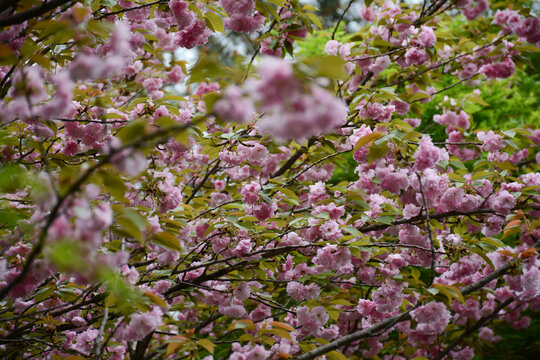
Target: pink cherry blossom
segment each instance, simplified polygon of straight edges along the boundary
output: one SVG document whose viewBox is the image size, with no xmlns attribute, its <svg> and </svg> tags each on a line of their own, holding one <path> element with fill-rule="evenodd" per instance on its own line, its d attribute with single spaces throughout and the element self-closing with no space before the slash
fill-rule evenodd
<svg viewBox="0 0 540 360">
<path fill-rule="evenodd" d="M 295 281 L 287 283 L 287 292 L 290 297 L 297 301 L 306 300 L 310 300 L 315 299 L 319 296 L 320 290 L 319 286 L 315 284 L 311 284 L 307 286 Z"/>
<path fill-rule="evenodd" d="M 414 155 L 416 159 L 414 167 L 420 171 L 424 171 L 428 169 L 433 168 L 438 162 L 443 160 L 447 155 L 444 150 L 434 146 L 429 136 L 423 136 L 420 141 L 418 148 Z"/>
<path fill-rule="evenodd" d="M 132 315 L 130 321 L 125 327 L 120 329 L 118 335 L 120 338 L 131 341 L 137 341 L 141 340 L 153 330 L 160 326 L 162 322 L 162 317 L 163 313 L 158 307 L 154 307 L 150 312 L 140 314 L 136 314 Z"/>
<path fill-rule="evenodd" d="M 323 306 L 317 306 L 311 309 L 305 306 L 302 307 L 298 308 L 297 313 L 299 325 L 305 330 L 314 335 L 317 335 L 322 329 L 329 319 L 329 316 Z"/>
<path fill-rule="evenodd" d="M 432 47 L 435 45 L 436 41 L 436 37 L 434 33 L 432 28 L 427 26 L 421 26 L 421 31 L 418 35 L 416 39 L 418 44 L 422 46 L 423 47 Z"/>
<path fill-rule="evenodd" d="M 416 329 L 425 334 L 439 334 L 443 332 L 450 320 L 450 313 L 443 303 L 435 302 L 431 302 L 412 311 L 411 314 L 412 319 L 418 323 Z"/>
</svg>

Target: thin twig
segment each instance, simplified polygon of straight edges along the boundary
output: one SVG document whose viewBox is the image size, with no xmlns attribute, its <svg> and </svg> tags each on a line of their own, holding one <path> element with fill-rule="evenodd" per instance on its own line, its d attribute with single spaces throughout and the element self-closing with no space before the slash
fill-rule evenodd
<svg viewBox="0 0 540 360">
<path fill-rule="evenodd" d="M 11 16 L 0 18 L 0 28 L 12 25 L 20 24 L 28 20 L 36 18 L 56 8 L 73 1 L 74 0 L 51 0 L 45 2 L 41 5 L 22 12 L 19 12 Z"/>
<path fill-rule="evenodd" d="M 270 178 L 275 178 L 285 173 L 307 150 L 311 146 L 315 143 L 315 138 L 311 138 L 308 142 L 306 146 L 296 151 L 287 161 L 275 173 L 270 176 Z"/>
<path fill-rule="evenodd" d="M 331 36 L 332 41 L 333 40 L 335 39 L 335 35 L 337 31 L 339 26 L 345 15 L 352 5 L 352 4 L 354 1 L 355 0 L 350 0 L 350 1 L 345 9 L 341 15 L 335 27 Z"/>
<path fill-rule="evenodd" d="M 159 0 L 153 2 L 144 4 L 137 6 L 129 8 L 125 8 L 120 10 L 108 13 L 104 13 L 104 14 L 95 18 L 96 20 L 100 20 L 106 17 L 115 15 L 131 11 L 140 9 L 154 5 L 159 4 L 163 4 L 167 2 L 166 0 Z M 94 14 L 94 16 L 97 15 L 97 10 Z"/>
<path fill-rule="evenodd" d="M 101 344 L 103 337 L 105 326 L 108 320 L 108 314 L 109 308 L 105 307 L 103 316 L 99 330 L 99 332 L 94 342 L 94 346 L 93 350 L 95 355 L 95 359 L 98 360 L 101 358 Z"/>
<path fill-rule="evenodd" d="M 304 169 L 293 177 L 292 179 L 288 181 L 287 186 L 291 184 L 298 178 L 310 169 L 319 164 L 331 158 L 348 152 L 352 150 L 344 150 L 346 151 L 342 151 L 334 153 L 320 159 Z"/>
<path fill-rule="evenodd" d="M 430 287 L 433 283 L 435 276 L 435 256 L 436 258 L 434 242 L 430 221 L 429 210 L 427 200 L 423 188 L 421 177 L 417 171 L 416 174 L 419 182 L 419 186 L 423 201 L 427 229 L 430 242 L 431 252 L 431 272 L 430 279 L 426 287 Z"/>
<path fill-rule="evenodd" d="M 461 80 L 446 87 L 431 94 L 427 94 L 430 96 L 429 98 L 419 99 L 414 100 L 409 103 L 411 104 L 420 101 L 426 100 L 429 99 L 438 94 L 448 90 L 479 75 L 481 74 L 479 72 Z"/>
<path fill-rule="evenodd" d="M 194 187 L 192 192 L 191 194 L 185 202 L 185 204 L 189 204 L 190 201 L 195 197 L 197 193 L 200 189 L 206 182 L 210 176 L 211 175 L 217 170 L 220 164 L 221 160 L 219 159 L 218 158 L 213 168 L 208 170 L 205 175 L 203 179 L 199 182 L 199 184 Z"/>
<path fill-rule="evenodd" d="M 497 316 L 499 312 L 515 300 L 514 298 L 510 298 L 498 305 L 495 309 L 489 316 L 482 318 L 473 325 L 467 328 L 461 335 L 456 338 L 442 351 L 432 360 L 441 360 L 462 341 L 466 337 L 478 330 L 487 323 Z"/>
<path fill-rule="evenodd" d="M 3 299 L 16 285 L 20 283 L 30 270 L 34 261 L 41 252 L 44 246 L 48 231 L 66 200 L 72 194 L 78 191 L 90 176 L 98 169 L 111 161 L 114 156 L 123 151 L 129 149 L 134 149 L 142 147 L 157 139 L 158 143 L 168 139 L 174 134 L 185 130 L 194 124 L 195 122 L 189 123 L 158 130 L 153 133 L 144 136 L 132 143 L 119 148 L 111 150 L 111 152 L 104 156 L 102 160 L 87 169 L 69 188 L 64 195 L 57 194 L 57 202 L 50 212 L 46 222 L 38 237 L 38 241 L 29 254 L 21 271 L 12 281 L 7 284 L 4 288 L 0 289 L 0 299 Z"/>
<path fill-rule="evenodd" d="M 398 80 L 392 83 L 384 86 L 387 87 L 396 86 L 413 79 L 431 70 L 438 68 L 454 61 L 460 58 L 474 53 L 482 50 L 488 47 L 496 44 L 502 40 L 508 34 L 504 34 L 499 37 L 490 43 L 486 44 L 479 48 L 471 50 L 471 51 L 457 55 L 443 62 L 435 64 L 406 78 L 401 80 Z"/>
</svg>

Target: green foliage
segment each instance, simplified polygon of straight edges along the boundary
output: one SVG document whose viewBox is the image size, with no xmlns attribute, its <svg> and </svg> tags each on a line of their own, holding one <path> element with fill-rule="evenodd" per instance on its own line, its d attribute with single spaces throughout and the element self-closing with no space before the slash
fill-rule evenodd
<svg viewBox="0 0 540 360">
<path fill-rule="evenodd" d="M 297 42 L 295 52 L 296 56 L 301 57 L 310 58 L 319 56 L 327 54 L 324 50 L 326 43 L 331 40 L 332 30 L 316 30 L 311 33 L 302 41 Z M 350 41 L 351 35 L 346 33 L 343 29 L 343 23 L 335 34 L 335 40 L 342 43 L 346 43 Z"/>
<path fill-rule="evenodd" d="M 529 360 L 537 357 L 540 346 L 540 317 L 537 312 L 526 311 L 523 315 L 531 317 L 531 324 L 530 328 L 517 330 L 507 323 L 498 322 L 495 327 L 496 331 L 502 338 L 500 342 L 484 345 L 479 355 L 474 359 L 489 360 L 505 360 L 509 359 L 520 360 Z"/>
<path fill-rule="evenodd" d="M 477 280 L 477 272 L 440 279 L 473 257 L 479 273 L 494 269 L 503 255 L 516 262 L 511 274 L 519 277 L 535 251 L 516 247 L 540 226 L 536 213 L 538 187 L 530 186 L 506 194 L 501 189 L 523 181 L 522 174 L 538 172 L 530 129 L 536 127 L 540 116 L 538 50 L 510 33 L 505 40 L 514 42 L 521 54 L 512 57 L 519 71 L 508 79 L 486 81 L 483 75 L 462 83 L 457 76 L 464 58 L 492 42 L 488 61 L 499 62 L 507 49 L 489 11 L 471 22 L 452 10 L 413 22 L 410 11 L 420 14 L 421 5 L 402 1 L 400 14 L 381 15 L 372 23 L 361 21 L 362 30 L 347 34 L 346 20 L 359 14 L 343 14 L 347 1 L 320 1 L 323 13 L 298 0 L 258 0 L 254 3 L 266 26 L 248 34 L 231 32 L 230 16 L 219 1 L 189 1 L 189 12 L 213 36 L 209 43 L 174 53 L 169 40 L 180 44 L 183 24 L 165 21 L 158 12 L 170 12 L 168 1 L 129 1 L 139 11 L 133 12 L 114 0 L 64 2 L 65 10 L 33 17 L 24 24 L 20 51 L 0 44 L 0 63 L 10 65 L 0 90 L 7 115 L 0 121 L 0 184 L 0 268 L 11 276 L 27 271 L 13 282 L 1 273 L 0 331 L 9 341 L 0 351 L 7 358 L 17 358 L 22 343 L 30 356 L 39 357 L 44 346 L 68 356 L 106 358 L 121 343 L 130 359 L 173 356 L 196 360 L 212 354 L 219 359 L 230 358 L 233 345 L 270 348 L 285 339 L 283 350 L 293 343 L 306 353 L 334 340 L 322 339 L 339 326 L 340 337 L 352 333 L 388 334 L 379 355 L 408 357 L 423 346 L 411 340 L 414 335 L 400 328 L 364 328 L 394 314 L 395 326 L 413 306 L 434 302 L 458 318 L 452 302 L 486 301 L 494 289 L 479 281 L 468 294 L 463 286 Z M 433 116 L 447 110 L 464 111 L 472 116 L 470 129 L 461 129 L 466 146 L 483 152 L 480 157 L 463 163 L 456 155 L 446 161 L 445 152 L 418 142 L 425 133 L 441 143 L 447 139 L 445 128 L 433 122 Z M 479 130 L 499 130 L 505 156 L 524 148 L 530 152 L 522 163 L 491 161 L 475 139 Z M 405 40 L 369 31 L 372 26 L 397 34 L 398 24 L 424 31 L 423 25 L 431 27 L 437 38 L 433 45 L 419 45 L 419 34 L 410 32 Z M 438 331 L 436 342 L 444 347 L 475 322 L 471 318 L 466 326 L 450 322 Z M 364 340 L 346 345 L 346 356 L 335 350 L 323 355 L 331 359 L 361 358 L 370 345 Z M 312 331 L 299 319 L 301 311 L 317 308 L 327 320 Z M 500 210 L 476 187 L 480 179 L 487 179 L 507 207 Z M 330 38 L 351 46 L 352 57 L 328 56 L 324 49 Z M 123 71 L 87 75 L 95 68 L 77 62 L 80 58 L 96 66 L 112 58 Z M 409 115 L 383 114 L 396 99 L 411 104 Z M 492 349 L 473 334 L 462 340 L 489 358 Z M 57 116 L 44 110 L 63 98 L 74 110 Z M 276 58 L 267 68 L 258 65 L 263 53 L 277 50 L 287 62 Z M 493 213 L 504 221 L 499 233 L 489 237 L 476 229 L 490 230 Z M 413 45 L 430 61 L 402 62 Z M 380 314 L 357 316 L 363 300 L 372 301 Z M 504 341 L 492 348 L 510 357 L 517 357 Z M 74 344 L 86 353 L 66 345 L 67 331 L 76 328 Z M 36 5 L 36 0 L 23 0 L 13 14 Z M 396 287 L 396 297 L 379 297 L 384 287 Z M 421 128 L 415 129 L 404 118 L 422 117 Z M 442 198 L 455 190 L 463 205 Z M 516 342 L 510 329 L 497 323 L 506 338 Z M 425 199 L 422 176 L 430 182 L 430 195 Z M 386 310 L 378 301 L 401 299 Z M 7 288 L 28 285 L 23 296 Z M 525 16 L 524 0 L 511 5 Z M 508 2 L 493 2 L 491 10 L 508 7 Z M 126 329 L 146 332 L 127 339 Z M 288 358 L 300 354 L 274 353 L 270 356 Z M 497 287 L 509 284 L 509 278 L 499 277 Z M 74 309 L 80 319 L 73 321 L 66 314 Z M 114 52 L 116 40 L 128 54 Z M 103 334 L 84 344 L 84 335 Z M 387 68 L 370 67 L 375 58 Z M 131 328 L 153 320 L 150 328 Z M 186 53 L 196 54 L 197 60 L 182 58 Z M 453 60 L 445 62 L 447 45 Z M 31 103 L 39 89 L 45 95 Z M 536 336 L 539 324 L 533 321 L 532 333 Z M 422 170 L 422 154 L 430 163 Z M 430 97 L 429 86 L 441 93 Z M 139 13 L 149 18 L 132 20 Z M 66 82 L 55 83 L 60 73 Z M 416 318 L 410 328 L 419 328 Z"/>
<path fill-rule="evenodd" d="M 470 92 L 470 88 L 465 84 L 461 84 L 435 96 L 433 101 L 420 105 L 423 109 L 421 131 L 425 131 L 433 136 L 434 141 L 442 141 L 446 140 L 445 127 L 433 122 L 433 115 L 440 114 L 444 111 L 440 105 L 445 97 L 452 98 L 458 103 L 457 108 L 461 108 L 471 116 L 471 130 L 489 128 L 493 129 L 506 130 L 527 126 L 537 126 L 540 118 L 540 98 L 537 93 L 540 86 L 540 74 L 536 73 L 530 74 L 521 70 L 517 70 L 515 75 L 508 79 L 487 82 L 478 88 L 480 95 L 472 101 L 465 97 Z M 441 83 L 436 86 L 437 90 L 443 89 L 453 84 L 457 80 L 448 74 L 443 79 Z M 454 108 L 447 101 L 448 108 Z"/>
</svg>

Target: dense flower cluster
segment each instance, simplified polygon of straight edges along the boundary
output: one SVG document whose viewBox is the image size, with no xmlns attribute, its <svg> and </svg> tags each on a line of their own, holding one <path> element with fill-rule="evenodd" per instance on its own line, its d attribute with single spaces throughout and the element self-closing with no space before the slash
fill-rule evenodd
<svg viewBox="0 0 540 360">
<path fill-rule="evenodd" d="M 226 89 L 224 98 L 216 103 L 214 110 L 220 117 L 232 121 L 245 121 L 253 119 L 255 112 L 265 114 L 255 122 L 255 126 L 261 133 L 270 134 L 279 140 L 296 139 L 303 139 L 324 134 L 344 124 L 347 116 L 347 110 L 343 102 L 318 85 L 312 85 L 307 88 L 298 80 L 290 63 L 282 60 L 272 59 L 266 59 L 259 67 L 260 79 L 246 82 L 243 89 L 233 86 Z"/>
<path fill-rule="evenodd" d="M 526 313 L 540 310 L 540 263 L 537 250 L 540 238 L 540 131 L 535 123 L 509 129 L 505 119 L 496 119 L 501 128 L 484 128 L 482 91 L 497 83 L 513 89 L 516 71 L 530 71 L 530 51 L 540 44 L 540 21 L 527 2 L 473 0 L 414 2 L 371 1 L 356 14 L 348 7 L 331 30 L 312 7 L 297 1 L 91 0 L 84 2 L 9 5 L 0 16 L 0 328 L 0 354 L 6 358 L 176 358 L 229 359 L 340 358 L 414 359 L 419 358 L 472 359 L 483 344 L 504 340 L 497 325 L 503 321 L 520 331 L 533 323 Z M 346 20 L 353 17 L 361 31 L 349 35 Z M 458 89 L 468 92 L 460 98 L 445 92 Z M 525 105 L 517 115 L 536 114 Z"/>
</svg>

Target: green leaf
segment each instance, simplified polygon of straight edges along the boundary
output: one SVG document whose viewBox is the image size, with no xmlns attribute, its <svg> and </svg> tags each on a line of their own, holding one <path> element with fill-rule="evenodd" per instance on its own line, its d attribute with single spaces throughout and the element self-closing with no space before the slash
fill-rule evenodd
<svg viewBox="0 0 540 360">
<path fill-rule="evenodd" d="M 158 245 L 159 245 L 167 249 L 173 250 L 181 253 L 182 249 L 180 246 L 180 243 L 177 237 L 167 232 L 160 232 L 155 234 L 152 237 L 152 241 Z"/>
<path fill-rule="evenodd" d="M 125 116 L 123 115 L 112 112 L 110 113 L 105 114 L 100 118 L 103 119 L 107 120 L 110 119 L 125 119 Z"/>
<path fill-rule="evenodd" d="M 146 227 L 147 223 L 145 218 L 141 216 L 137 210 L 116 205 L 118 206 L 113 206 L 114 210 L 120 215 L 115 217 L 116 223 L 120 225 L 125 232 L 130 236 L 140 242 L 143 240 L 142 232 Z"/>
<path fill-rule="evenodd" d="M 491 268 L 493 271 L 495 268 L 495 267 L 491 260 L 484 252 L 483 250 L 478 247 L 473 247 L 469 250 L 472 252 L 480 256 Z"/>
<path fill-rule="evenodd" d="M 298 203 L 299 205 L 300 201 L 297 195 L 291 190 L 286 188 L 280 187 L 276 187 L 275 190 L 277 190 L 281 192 L 285 195 L 292 199 L 297 205 Z"/>
<path fill-rule="evenodd" d="M 243 319 L 241 320 L 237 320 L 233 321 L 231 325 L 229 326 L 229 330 L 236 329 L 243 329 L 252 330 L 256 329 L 255 325 L 251 320 Z"/>
<path fill-rule="evenodd" d="M 26 218 L 26 217 L 23 212 L 19 211 L 15 209 L 0 209 L 0 229 L 3 228 L 7 228 L 11 229 L 17 227 L 19 223 L 21 220 Z"/>
<path fill-rule="evenodd" d="M 503 134 L 510 138 L 514 138 L 516 134 L 516 131 L 514 130 L 509 130 L 505 131 L 502 131 Z"/>
<path fill-rule="evenodd" d="M 369 143 L 370 143 L 380 138 L 385 135 L 384 133 L 380 132 L 373 132 L 373 133 L 366 135 L 358 140 L 355 145 L 354 147 L 354 151 L 355 151 Z"/>
<path fill-rule="evenodd" d="M 186 98 L 183 97 L 178 95 L 166 95 L 160 100 L 175 101 L 183 101 L 181 102 L 187 101 Z"/>
<path fill-rule="evenodd" d="M 358 231 L 355 227 L 351 226 L 345 226 L 341 228 L 352 235 L 356 236 L 360 236 L 361 235 L 360 231 Z"/>
<path fill-rule="evenodd" d="M 294 57 L 294 50 L 293 46 L 289 41 L 285 41 L 283 45 L 283 46 L 287 52 L 291 57 Z"/>
<path fill-rule="evenodd" d="M 13 52 L 11 48 L 6 44 L 2 43 L 0 43 L 0 65 L 10 65 L 16 62 L 17 61 L 17 57 Z"/>
<path fill-rule="evenodd" d="M 349 306 L 353 306 L 353 304 L 348 301 L 344 299 L 338 299 L 331 301 L 332 306 L 333 305 L 340 305 Z"/>
<path fill-rule="evenodd" d="M 489 106 L 489 104 L 487 103 L 478 96 L 472 96 L 468 97 L 468 99 L 473 102 L 479 104 L 483 106 Z"/>
<path fill-rule="evenodd" d="M 107 39 L 113 31 L 114 29 L 114 24 L 103 21 L 95 20 L 93 20 L 88 22 L 87 26 L 87 30 L 98 36 L 99 38 L 103 39 Z"/>
<path fill-rule="evenodd" d="M 105 267 L 101 267 L 97 269 L 99 280 L 105 284 L 105 287 L 110 294 L 112 303 L 121 311 L 125 313 L 132 313 L 134 309 L 144 312 L 150 308 L 145 303 L 142 296 L 142 293 L 126 282 L 122 278 L 117 272 Z"/>
<path fill-rule="evenodd" d="M 370 146 L 368 156 L 368 162 L 371 163 L 375 160 L 379 159 L 385 156 L 387 153 L 389 149 L 387 144 L 388 143 L 384 142 L 380 144 L 375 143 Z"/>
<path fill-rule="evenodd" d="M 388 225 L 392 225 L 393 218 L 389 216 L 379 216 L 375 218 L 375 222 L 378 223 L 380 223 Z"/>
<path fill-rule="evenodd" d="M 313 23 L 314 24 L 320 29 L 324 28 L 323 27 L 321 22 L 319 18 L 314 14 L 310 12 L 306 12 L 305 14 Z"/>
<path fill-rule="evenodd" d="M 277 9 L 273 6 L 269 4 L 265 3 L 257 3 L 257 7 L 261 6 L 271 14 L 278 22 L 279 23 L 281 23 L 281 18 L 276 10 Z M 258 8 L 259 12 L 263 13 L 264 12 L 259 9 Z"/>
<path fill-rule="evenodd" d="M 339 352 L 335 350 L 326 354 L 326 357 L 331 360 L 348 360 L 348 358 L 340 352 Z"/>
<path fill-rule="evenodd" d="M 413 103 L 412 105 L 411 103 L 410 109 L 415 115 L 421 117 L 424 112 L 424 108 L 422 105 L 417 103 Z"/>
<path fill-rule="evenodd" d="M 99 1 L 102 6 L 105 6 L 111 8 L 116 5 L 117 5 L 117 0 L 101 0 Z"/>
<path fill-rule="evenodd" d="M 189 72 L 190 77 L 188 83 L 192 83 L 201 81 L 210 78 L 212 79 L 221 77 L 221 76 L 225 75 L 228 69 L 216 56 L 212 55 L 213 56 L 202 56 L 199 60 Z"/>
<path fill-rule="evenodd" d="M 168 309 L 168 305 L 167 302 L 155 294 L 150 291 L 146 291 L 144 294 L 150 301 L 151 302 L 165 309 Z"/>
<path fill-rule="evenodd" d="M 283 6 L 283 5 L 285 1 L 286 0 L 266 0 L 269 2 L 277 6 Z"/>
<path fill-rule="evenodd" d="M 117 224 L 121 226 L 121 228 L 125 233 L 126 235 L 139 241 L 140 242 L 142 242 L 142 233 L 140 229 L 129 219 L 124 217 L 120 217 L 115 220 Z"/>
<path fill-rule="evenodd" d="M 206 109 L 207 113 L 211 113 L 216 102 L 221 99 L 221 97 L 218 93 L 214 92 L 210 92 L 203 95 L 203 101 L 204 101 L 206 105 Z"/>
<path fill-rule="evenodd" d="M 20 166 L 14 165 L 9 164 L 0 168 L 0 193 L 8 193 L 15 192 L 19 189 L 23 188 L 29 184 L 29 179 L 33 176 Z"/>
<path fill-rule="evenodd" d="M 205 19 L 207 24 L 212 30 L 217 31 L 222 33 L 226 32 L 224 27 L 222 18 L 220 16 L 213 12 L 206 12 L 205 15 Z"/>
<path fill-rule="evenodd" d="M 216 346 L 213 342 L 207 339 L 201 339 L 196 343 L 205 349 L 212 354 L 214 353 L 214 350 Z"/>
<path fill-rule="evenodd" d="M 102 171 L 100 174 L 104 185 L 103 186 L 109 194 L 110 193 L 117 201 L 123 201 L 127 202 L 125 195 L 127 188 L 123 180 L 115 173 L 111 171 Z"/>
<path fill-rule="evenodd" d="M 465 299 L 460 291 L 457 287 L 450 285 L 434 284 L 432 285 L 436 288 L 450 300 L 454 298 L 463 303 L 465 303 Z"/>
<path fill-rule="evenodd" d="M 381 39 L 377 39 L 373 41 L 372 40 L 371 44 L 376 47 L 382 48 L 395 47 L 389 42 Z"/>
<path fill-rule="evenodd" d="M 147 122 L 143 119 L 139 118 L 128 123 L 119 130 L 116 136 L 121 140 L 123 144 L 127 144 L 131 143 L 142 136 L 146 128 Z"/>
<path fill-rule="evenodd" d="M 422 92 L 418 92 L 409 97 L 408 101 L 411 102 L 417 101 L 430 98 L 431 96 L 425 93 Z"/>
<path fill-rule="evenodd" d="M 346 63 L 345 60 L 338 56 L 319 56 L 321 57 L 305 59 L 304 63 L 312 70 L 310 76 L 315 77 L 321 77 L 336 80 L 345 80 L 348 75 L 344 67 Z M 285 42 L 286 45 L 289 42 Z"/>
<path fill-rule="evenodd" d="M 86 272 L 87 268 L 86 262 L 80 260 L 83 258 L 83 250 L 79 243 L 66 240 L 58 241 L 52 244 L 47 248 L 46 253 L 51 261 L 59 271 L 74 271 L 82 273 Z"/>
<path fill-rule="evenodd" d="M 277 336 L 284 338 L 292 342 L 293 341 L 291 336 L 289 332 L 284 329 L 280 328 L 273 328 L 271 329 L 264 329 L 263 328 L 262 333 L 270 333 Z"/>
</svg>

